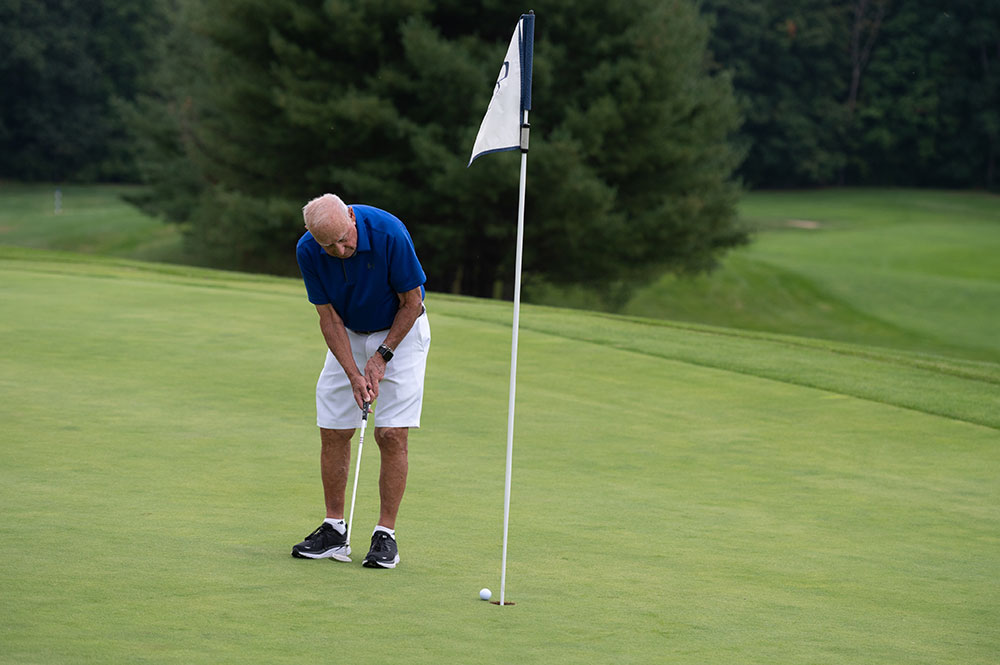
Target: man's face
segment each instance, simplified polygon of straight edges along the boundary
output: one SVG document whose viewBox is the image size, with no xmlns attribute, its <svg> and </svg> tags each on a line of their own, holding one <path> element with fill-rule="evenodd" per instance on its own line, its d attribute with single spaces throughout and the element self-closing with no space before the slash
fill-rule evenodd
<svg viewBox="0 0 1000 665">
<path fill-rule="evenodd" d="M 313 237 L 316 241 L 329 255 L 342 259 L 350 258 L 355 252 L 357 245 L 357 231 L 353 209 L 348 207 L 349 215 L 348 219 L 329 217 L 311 231 Z"/>
</svg>

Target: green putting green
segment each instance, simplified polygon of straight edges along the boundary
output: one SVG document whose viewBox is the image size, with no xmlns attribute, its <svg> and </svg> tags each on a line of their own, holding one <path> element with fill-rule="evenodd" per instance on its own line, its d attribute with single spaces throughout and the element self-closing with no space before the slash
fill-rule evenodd
<svg viewBox="0 0 1000 665">
<path fill-rule="evenodd" d="M 499 589 L 511 305 L 429 293 L 432 336 L 423 427 L 411 436 L 411 472 L 397 530 L 402 561 L 394 571 L 372 571 L 353 564 L 292 559 L 288 551 L 323 517 L 312 390 L 324 355 L 315 314 L 298 281 L 20 249 L 0 248 L 0 558 L 2 562 L 0 663 L 286 663 L 383 659 L 404 663 L 994 663 L 1000 648 L 1000 482 L 1000 368 L 994 363 L 804 338 L 525 306 L 522 311 L 507 597 L 517 605 L 503 608 L 478 600 L 479 588 Z M 353 534 L 361 551 L 377 515 L 377 452 L 366 444 Z"/>
</svg>

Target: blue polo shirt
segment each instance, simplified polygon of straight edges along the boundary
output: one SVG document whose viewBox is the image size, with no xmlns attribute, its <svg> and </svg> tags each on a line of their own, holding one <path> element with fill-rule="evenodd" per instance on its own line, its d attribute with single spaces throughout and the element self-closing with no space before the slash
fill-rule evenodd
<svg viewBox="0 0 1000 665">
<path fill-rule="evenodd" d="M 356 252 L 349 259 L 340 259 L 327 254 L 308 231 L 298 241 L 296 252 L 298 264 L 305 284 L 309 301 L 316 305 L 331 304 L 349 329 L 364 332 L 390 328 L 399 307 L 398 294 L 420 287 L 423 296 L 426 277 L 417 257 L 411 237 L 402 222 L 388 212 L 367 205 L 352 205 L 355 214 L 358 236 Z"/>
</svg>

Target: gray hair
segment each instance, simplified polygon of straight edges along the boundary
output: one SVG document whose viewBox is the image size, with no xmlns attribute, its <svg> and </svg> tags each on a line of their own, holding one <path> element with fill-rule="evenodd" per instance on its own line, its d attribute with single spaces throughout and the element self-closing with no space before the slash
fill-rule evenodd
<svg viewBox="0 0 1000 665">
<path fill-rule="evenodd" d="M 305 226 L 310 231 L 319 226 L 330 221 L 349 220 L 348 206 L 335 194 L 326 193 L 309 201 L 302 209 Z"/>
</svg>

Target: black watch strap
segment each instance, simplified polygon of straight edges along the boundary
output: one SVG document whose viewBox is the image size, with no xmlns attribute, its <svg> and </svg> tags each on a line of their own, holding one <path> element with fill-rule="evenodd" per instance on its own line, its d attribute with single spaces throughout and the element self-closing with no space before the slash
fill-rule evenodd
<svg viewBox="0 0 1000 665">
<path fill-rule="evenodd" d="M 392 349 L 383 344 L 378 347 L 377 352 L 384 360 L 387 364 L 391 360 L 394 354 Z"/>
</svg>

